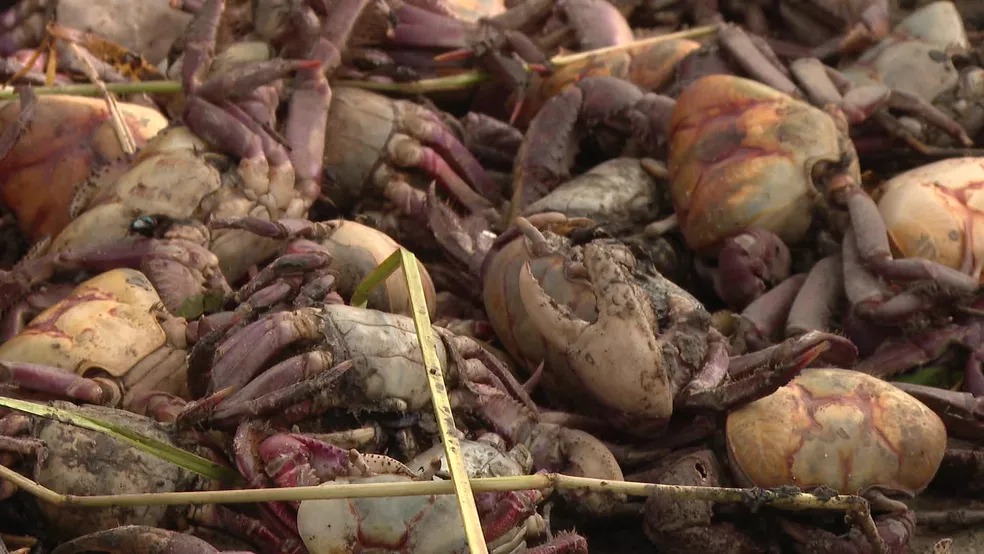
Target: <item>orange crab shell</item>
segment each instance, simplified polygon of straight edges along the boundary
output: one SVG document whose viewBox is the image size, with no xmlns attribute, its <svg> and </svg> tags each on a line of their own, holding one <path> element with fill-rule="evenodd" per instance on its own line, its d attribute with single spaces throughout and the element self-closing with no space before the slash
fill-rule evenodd
<svg viewBox="0 0 984 554">
<path fill-rule="evenodd" d="M 900 174 L 880 185 L 878 205 L 886 225 L 894 254 L 903 257 L 922 257 L 968 273 L 984 264 L 984 157 L 947 159 L 916 168 Z"/>
<path fill-rule="evenodd" d="M 756 81 L 727 75 L 712 75 L 696 80 L 679 97 L 670 122 L 669 167 L 673 200 L 680 227 L 689 246 L 698 251 L 712 250 L 724 238 L 753 227 L 760 227 L 775 233 L 788 243 L 795 243 L 803 238 L 812 221 L 813 168 L 818 161 L 837 161 L 845 148 L 845 140 L 833 118 L 824 112 Z"/>
<path fill-rule="evenodd" d="M 825 485 L 845 494 L 854 494 L 875 487 L 888 491 L 916 493 L 924 489 L 936 474 L 946 449 L 947 435 L 943 422 L 935 413 L 913 397 L 884 381 L 858 371 L 820 368 L 805 370 L 788 384 L 769 396 L 749 404 L 729 414 L 726 426 L 729 456 L 736 471 L 753 485 L 767 488 L 788 485 L 809 489 Z"/>
<path fill-rule="evenodd" d="M 55 236 L 70 223 L 69 207 L 77 186 L 82 183 L 97 169 L 125 156 L 112 126 L 104 99 L 56 95 L 40 96 L 30 125 L 7 155 L 0 160 L 0 201 L 16 215 L 22 231 L 32 243 L 46 236 Z M 120 111 L 138 147 L 142 146 L 169 123 L 157 110 L 133 104 L 119 103 Z M 14 124 L 20 112 L 19 100 L 0 104 L 0 128 Z"/>
<path fill-rule="evenodd" d="M 162 304 L 160 298 L 148 279 L 139 271 L 127 269 L 118 269 L 103 273 L 81 284 L 64 299 L 42 312 L 18 335 L 0 346 L 0 360 L 20 361 L 47 365 L 84 375 L 88 369 L 100 369 L 115 377 L 123 376 L 140 361 L 166 343 L 167 335 L 156 318 L 156 308 Z"/>
</svg>

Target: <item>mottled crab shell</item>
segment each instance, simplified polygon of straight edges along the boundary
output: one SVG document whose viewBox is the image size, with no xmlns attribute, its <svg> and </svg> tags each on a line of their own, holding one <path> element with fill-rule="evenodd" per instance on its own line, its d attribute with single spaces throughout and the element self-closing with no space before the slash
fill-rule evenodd
<svg viewBox="0 0 984 554">
<path fill-rule="evenodd" d="M 190 490 L 197 475 L 169 461 L 123 442 L 107 434 L 39 417 L 34 431 L 36 438 L 44 442 L 46 451 L 34 478 L 43 485 L 61 494 L 88 496 L 95 495 L 132 494 L 147 492 L 174 492 Z M 38 506 L 46 521 L 45 532 L 50 538 L 65 540 L 119 526 L 122 522 L 133 525 L 165 526 L 171 509 L 166 506 L 112 506 L 100 508 L 63 506 L 38 501 Z M 84 405 L 76 406 L 56 401 L 55 407 L 69 407 L 75 412 L 120 426 L 162 442 L 171 443 L 172 439 L 165 427 L 148 418 L 124 411 L 100 406 Z"/>
<path fill-rule="evenodd" d="M 461 451 L 469 476 L 473 478 L 482 477 L 495 477 L 524 475 L 529 472 L 517 460 L 508 453 L 503 452 L 488 443 L 470 440 L 461 440 L 460 445 Z M 432 461 L 436 459 L 440 461 L 440 468 L 436 471 L 435 479 L 439 476 L 446 477 L 450 475 L 443 443 L 439 443 L 418 455 L 408 463 L 408 467 L 420 474 L 432 468 Z M 528 451 L 523 450 L 520 454 L 530 457 Z M 524 460 L 528 466 L 532 467 L 532 460 Z"/>
<path fill-rule="evenodd" d="M 454 495 L 431 495 L 381 498 L 367 498 L 312 500 L 302 502 L 297 515 L 298 532 L 310 554 L 345 554 L 362 551 L 389 552 L 467 553 L 469 549 Z M 394 475 L 381 475 L 372 477 L 353 479 L 337 479 L 321 486 L 332 486 L 337 483 L 397 483 L 412 482 L 409 477 Z"/>
<path fill-rule="evenodd" d="M 32 242 L 46 235 L 55 236 L 71 222 L 70 207 L 76 189 L 95 171 L 109 163 L 124 158 L 124 153 L 112 125 L 104 99 L 55 95 L 39 96 L 30 124 L 7 155 L 0 157 L 0 201 L 15 213 L 22 231 Z M 137 146 L 141 147 L 168 125 L 167 119 L 157 110 L 138 105 L 119 102 L 119 106 L 123 119 Z M 20 101 L 0 102 L 0 129 L 13 125 L 20 112 Z M 44 192 L 40 194 L 38 187 L 43 184 Z"/>
<path fill-rule="evenodd" d="M 948 159 L 925 165 L 897 175 L 881 186 L 878 206 L 886 225 L 891 243 L 896 255 L 925 258 L 956 269 L 968 270 L 981 264 L 984 259 L 984 157 Z M 970 253 L 972 257 L 964 268 L 966 253 Z"/>
<path fill-rule="evenodd" d="M 807 490 L 825 485 L 845 494 L 853 494 L 873 488 L 914 494 L 924 489 L 936 474 L 946 449 L 947 434 L 941 419 L 918 400 L 888 383 L 864 373 L 846 369 L 806 369 L 788 384 L 771 395 L 730 413 L 726 424 L 729 458 L 740 479 L 758 487 L 796 486 Z"/>
<path fill-rule="evenodd" d="M 161 305 L 161 299 L 147 278 L 137 270 L 118 269 L 103 273 L 81 284 L 64 299 L 42 312 L 18 335 L 0 346 L 0 360 L 27 362 L 47 365 L 82 374 L 91 368 L 99 368 L 116 377 L 123 376 L 141 360 L 164 344 L 167 337 L 155 315 L 155 306 Z"/>
<path fill-rule="evenodd" d="M 768 229 L 788 243 L 795 243 L 803 238 L 812 221 L 813 168 L 819 161 L 837 161 L 849 145 L 827 113 L 758 82 L 728 75 L 710 75 L 694 81 L 679 97 L 670 122 L 669 168 L 673 200 L 680 227 L 689 246 L 696 250 L 713 249 L 722 239 L 753 227 Z"/>
<path fill-rule="evenodd" d="M 915 11 L 899 23 L 888 37 L 859 57 L 856 62 L 843 69 L 843 73 L 857 85 L 883 84 L 894 90 L 910 93 L 931 102 L 940 94 L 956 85 L 959 73 L 954 66 L 950 56 L 936 55 L 950 48 L 968 48 L 969 44 L 962 18 L 955 5 L 949 1 L 940 1 L 928 4 Z M 913 78 L 914 73 L 920 77 Z"/>
</svg>

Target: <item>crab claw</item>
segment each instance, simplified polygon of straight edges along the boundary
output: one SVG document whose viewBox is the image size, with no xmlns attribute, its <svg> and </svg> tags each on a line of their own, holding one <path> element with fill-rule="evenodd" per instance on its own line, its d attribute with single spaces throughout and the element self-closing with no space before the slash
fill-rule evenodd
<svg viewBox="0 0 984 554">
<path fill-rule="evenodd" d="M 474 275 L 478 275 L 483 262 L 497 236 L 489 230 L 486 218 L 476 215 L 461 217 L 450 207 L 436 196 L 436 185 L 433 181 L 428 190 L 428 220 L 434 236 L 438 243 L 447 254 L 470 269 Z"/>
<path fill-rule="evenodd" d="M 599 318 L 593 323 L 581 320 L 565 307 L 560 305 L 543 290 L 532 274 L 529 263 L 525 264 L 519 275 L 519 289 L 521 298 L 533 325 L 553 347 L 566 352 L 570 368 L 599 401 L 621 411 L 646 418 L 665 419 L 671 415 L 673 400 L 669 379 L 663 364 L 662 350 L 657 339 L 654 315 L 650 303 L 640 288 L 631 281 L 626 268 L 609 249 L 595 243 L 585 246 L 584 260 L 596 297 Z"/>
<path fill-rule="evenodd" d="M 51 554 L 66 554 L 81 553 L 93 551 L 113 553 L 148 554 L 162 554 L 170 552 L 180 552 L 186 554 L 216 554 L 221 552 L 205 541 L 191 535 L 147 526 L 127 525 L 86 535 L 62 544 L 53 550 Z"/>
</svg>

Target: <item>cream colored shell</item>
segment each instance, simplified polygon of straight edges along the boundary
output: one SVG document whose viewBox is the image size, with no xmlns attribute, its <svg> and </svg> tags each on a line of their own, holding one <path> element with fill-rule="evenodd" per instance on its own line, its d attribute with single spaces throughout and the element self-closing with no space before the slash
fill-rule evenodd
<svg viewBox="0 0 984 554">
<path fill-rule="evenodd" d="M 919 492 L 927 486 L 939 467 L 946 449 L 947 433 L 940 418 L 915 398 L 886 382 L 861 372 L 838 369 L 808 369 L 776 392 L 731 413 L 727 420 L 728 448 L 733 467 L 743 480 L 760 487 L 797 486 L 806 490 L 825 485 L 845 494 L 853 494 L 875 487 L 886 491 Z"/>
<path fill-rule="evenodd" d="M 165 343 L 166 335 L 156 319 L 155 311 L 161 300 L 148 279 L 140 272 L 128 269 L 118 269 L 103 273 L 81 284 L 64 299 L 41 313 L 17 336 L 0 346 L 0 360 L 35 363 L 57 367 L 80 374 L 91 368 L 100 368 L 117 377 L 124 375 L 138 362 Z"/>
</svg>

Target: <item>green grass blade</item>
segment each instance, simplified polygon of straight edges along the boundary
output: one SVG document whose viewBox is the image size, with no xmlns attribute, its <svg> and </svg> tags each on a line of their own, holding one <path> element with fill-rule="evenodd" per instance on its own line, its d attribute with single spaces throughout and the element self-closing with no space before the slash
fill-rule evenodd
<svg viewBox="0 0 984 554">
<path fill-rule="evenodd" d="M 232 482 L 241 479 L 237 472 L 168 443 L 147 436 L 115 423 L 105 421 L 68 409 L 55 407 L 42 404 L 4 397 L 0 397 L 0 406 L 37 416 L 43 417 L 97 432 L 103 433 L 152 455 L 210 479 L 225 482 Z"/>
</svg>

